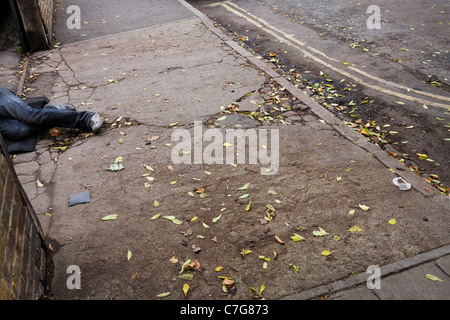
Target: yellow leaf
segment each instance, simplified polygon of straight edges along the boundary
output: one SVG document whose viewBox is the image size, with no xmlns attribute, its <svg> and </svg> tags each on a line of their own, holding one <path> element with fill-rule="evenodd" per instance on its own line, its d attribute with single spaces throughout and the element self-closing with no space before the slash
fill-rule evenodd
<svg viewBox="0 0 450 320">
<path fill-rule="evenodd" d="M 221 266 L 217 267 L 215 269 L 216 272 L 222 271 L 220 270 L 223 270 L 223 267 Z"/>
<path fill-rule="evenodd" d="M 190 221 L 192 222 L 195 222 L 198 218 L 198 216 L 193 217 Z"/>
<path fill-rule="evenodd" d="M 361 232 L 362 230 L 361 228 L 355 225 L 356 226 L 354 226 L 347 230 L 350 232 Z"/>
<path fill-rule="evenodd" d="M 321 252 L 321 255 L 326 256 L 327 256 L 331 255 L 331 251 L 327 250 L 325 250 Z"/>
<path fill-rule="evenodd" d="M 417 153 L 417 157 L 418 155 L 419 159 L 424 160 L 428 158 L 429 157 L 425 154 Z"/>
<path fill-rule="evenodd" d="M 388 222 L 389 224 L 394 225 L 396 224 L 396 219 L 390 219 Z"/>
<path fill-rule="evenodd" d="M 183 291 L 185 295 L 186 297 L 187 295 L 187 294 L 190 288 L 188 284 L 186 282 L 183 286 Z"/>
<path fill-rule="evenodd" d="M 259 294 L 261 295 L 265 289 L 265 287 L 263 283 L 260 288 L 260 293 Z"/>
<path fill-rule="evenodd" d="M 363 210 L 367 211 L 371 208 L 369 207 L 368 206 L 359 204 L 359 207 Z"/>
</svg>

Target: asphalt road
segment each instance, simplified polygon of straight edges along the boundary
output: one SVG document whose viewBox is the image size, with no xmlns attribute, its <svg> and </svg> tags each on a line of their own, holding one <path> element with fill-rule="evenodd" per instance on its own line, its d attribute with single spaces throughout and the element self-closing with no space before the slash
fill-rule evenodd
<svg viewBox="0 0 450 320">
<path fill-rule="evenodd" d="M 244 46 L 272 62 L 279 72 L 289 79 L 312 90 L 314 98 L 372 141 L 388 151 L 406 165 L 406 170 L 413 170 L 444 192 L 448 191 L 450 177 L 448 167 L 450 163 L 450 116 L 449 45 L 450 5 L 449 1 L 423 1 L 315 0 L 247 0 L 217 1 L 191 0 L 191 4 L 214 20 Z M 375 11 L 368 10 L 370 5 L 376 5 L 379 10 L 379 20 L 374 16 Z M 368 28 L 378 21 L 380 28 Z"/>
</svg>

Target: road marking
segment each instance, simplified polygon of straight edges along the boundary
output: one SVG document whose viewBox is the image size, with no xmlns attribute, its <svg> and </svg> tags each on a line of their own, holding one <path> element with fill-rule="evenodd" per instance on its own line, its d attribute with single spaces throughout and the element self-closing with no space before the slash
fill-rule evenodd
<svg viewBox="0 0 450 320">
<path fill-rule="evenodd" d="M 232 13 L 250 22 L 260 29 L 268 33 L 281 42 L 286 43 L 300 51 L 305 55 L 320 64 L 339 73 L 344 76 L 351 78 L 356 82 L 362 85 L 389 95 L 395 96 L 399 98 L 424 104 L 444 108 L 449 108 L 449 105 L 411 96 L 368 83 L 361 78 L 353 74 L 334 66 L 311 53 L 313 52 L 328 60 L 338 63 L 343 63 L 338 60 L 329 56 L 317 49 L 307 45 L 303 42 L 295 38 L 291 35 L 273 26 L 266 21 L 256 16 L 235 4 L 230 1 L 212 3 L 208 6 L 221 6 Z M 391 82 L 370 74 L 355 67 L 350 66 L 347 68 L 374 81 L 383 83 L 400 89 L 407 90 L 414 93 L 431 97 L 435 99 L 446 101 L 450 101 L 450 97 L 443 96 L 409 88 L 399 84 Z M 244 12 L 244 14 L 236 10 Z"/>
</svg>

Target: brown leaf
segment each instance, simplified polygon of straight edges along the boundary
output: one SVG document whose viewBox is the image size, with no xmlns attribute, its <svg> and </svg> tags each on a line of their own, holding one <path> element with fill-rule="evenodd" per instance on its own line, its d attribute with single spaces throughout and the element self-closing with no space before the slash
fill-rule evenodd
<svg viewBox="0 0 450 320">
<path fill-rule="evenodd" d="M 197 194 L 201 194 L 204 193 L 205 189 L 204 191 L 204 188 L 200 188 L 194 187 L 194 189 Z"/>
<path fill-rule="evenodd" d="M 174 166 L 169 165 L 168 168 L 168 170 L 173 171 L 171 172 L 175 171 L 173 167 Z"/>
<path fill-rule="evenodd" d="M 57 128 L 53 128 L 49 130 L 49 134 L 54 137 L 58 136 L 60 134 L 60 130 Z"/>
<path fill-rule="evenodd" d="M 201 251 L 201 248 L 198 246 L 194 244 L 193 243 L 192 248 L 193 252 L 197 253 L 197 252 Z"/>
<path fill-rule="evenodd" d="M 190 268 L 196 270 L 201 271 L 201 267 L 199 261 L 195 259 L 193 259 L 195 260 L 191 262 L 188 266 Z"/>
<path fill-rule="evenodd" d="M 395 158 L 397 155 L 396 153 L 389 151 L 387 151 L 388 154 Z"/>
<path fill-rule="evenodd" d="M 275 234 L 275 238 L 280 244 L 284 244 L 284 242 L 276 235 Z"/>
<path fill-rule="evenodd" d="M 151 142 L 158 140 L 160 137 L 161 136 L 151 136 L 151 137 L 146 139 L 146 144 L 151 144 Z"/>
<path fill-rule="evenodd" d="M 234 285 L 234 280 L 229 279 L 225 278 L 222 282 L 225 286 L 230 287 Z"/>
</svg>

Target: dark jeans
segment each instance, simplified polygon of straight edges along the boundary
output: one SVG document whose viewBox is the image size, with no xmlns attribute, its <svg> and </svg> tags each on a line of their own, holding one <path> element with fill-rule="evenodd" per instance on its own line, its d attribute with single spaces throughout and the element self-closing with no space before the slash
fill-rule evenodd
<svg viewBox="0 0 450 320">
<path fill-rule="evenodd" d="M 73 128 L 85 130 L 89 130 L 89 121 L 94 113 L 86 111 L 71 111 L 48 108 L 33 108 L 28 105 L 11 91 L 5 88 L 0 86 L 0 131 L 4 138 L 10 140 L 21 140 L 37 134 L 43 130 L 54 127 Z"/>
</svg>

